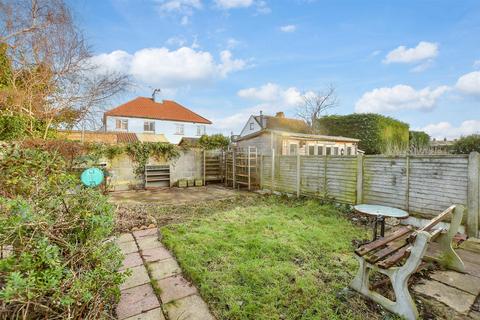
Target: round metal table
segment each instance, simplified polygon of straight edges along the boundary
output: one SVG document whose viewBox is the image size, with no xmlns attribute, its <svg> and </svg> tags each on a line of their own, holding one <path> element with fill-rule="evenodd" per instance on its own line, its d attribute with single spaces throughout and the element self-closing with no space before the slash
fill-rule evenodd
<svg viewBox="0 0 480 320">
<path fill-rule="evenodd" d="M 381 228 L 380 231 L 380 236 L 384 238 L 385 226 L 385 217 L 391 217 L 401 219 L 406 218 L 410 215 L 406 211 L 396 208 L 386 206 L 376 205 L 361 204 L 354 206 L 355 211 L 366 215 L 375 216 L 374 228 L 373 233 L 373 240 L 377 240 L 377 231 L 378 225 L 379 223 Z"/>
</svg>

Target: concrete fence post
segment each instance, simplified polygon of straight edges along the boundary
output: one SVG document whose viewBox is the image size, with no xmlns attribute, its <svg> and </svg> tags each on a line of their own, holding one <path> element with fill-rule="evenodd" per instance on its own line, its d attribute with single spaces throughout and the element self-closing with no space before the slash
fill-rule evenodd
<svg viewBox="0 0 480 320">
<path fill-rule="evenodd" d="M 271 161 L 272 159 L 271 168 L 271 190 L 272 194 L 274 192 L 275 176 L 275 150 L 276 149 L 272 148 L 272 152 Z"/>
<path fill-rule="evenodd" d="M 363 203 L 363 168 L 364 158 L 363 154 L 359 153 L 358 155 L 357 153 L 357 170 L 356 191 L 356 204 L 360 204 Z"/>
<path fill-rule="evenodd" d="M 301 160 L 300 155 L 301 154 L 297 153 L 296 166 L 296 190 L 297 198 L 300 197 L 300 183 L 301 185 L 300 178 Z"/>
<path fill-rule="evenodd" d="M 470 237 L 478 237 L 478 233 L 480 210 L 480 176 L 480 154 L 477 152 L 473 152 L 469 154 L 468 169 L 468 183 L 467 210 L 468 214 L 467 219 L 467 235 Z"/>
</svg>

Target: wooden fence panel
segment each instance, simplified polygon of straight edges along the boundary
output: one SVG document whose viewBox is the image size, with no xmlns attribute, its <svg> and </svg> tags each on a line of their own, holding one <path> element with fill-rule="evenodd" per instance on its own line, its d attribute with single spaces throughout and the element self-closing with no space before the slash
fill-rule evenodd
<svg viewBox="0 0 480 320">
<path fill-rule="evenodd" d="M 409 197 L 409 206 L 407 209 L 412 213 L 416 213 L 423 215 L 427 218 L 433 217 L 453 204 L 461 204 L 467 206 L 468 156 L 459 156 L 451 157 L 410 157 Z"/>
<path fill-rule="evenodd" d="M 363 202 L 369 204 L 376 204 L 389 206 L 406 209 L 407 201 L 407 163 L 406 158 L 377 156 L 366 156 L 364 161 L 363 186 Z"/>
<path fill-rule="evenodd" d="M 269 189 L 271 188 L 272 176 L 272 157 L 270 156 L 263 156 L 261 163 L 262 167 L 261 172 L 262 176 L 261 179 L 262 183 L 262 187 Z"/>
<path fill-rule="evenodd" d="M 326 172 L 327 188 L 327 194 L 340 202 L 355 204 L 356 200 L 356 190 L 357 168 L 357 157 L 345 156 L 343 157 L 328 157 L 327 160 Z"/>
<path fill-rule="evenodd" d="M 319 196 L 324 196 L 325 192 L 325 161 L 325 157 L 313 156 L 301 156 L 300 159 L 301 164 L 300 169 L 300 192 L 302 195 Z"/>
<path fill-rule="evenodd" d="M 275 191 L 279 191 L 289 193 L 296 193 L 296 173 L 297 163 L 296 165 L 297 157 L 295 156 L 282 156 L 278 158 L 278 171 L 276 167 L 275 174 Z"/>
</svg>

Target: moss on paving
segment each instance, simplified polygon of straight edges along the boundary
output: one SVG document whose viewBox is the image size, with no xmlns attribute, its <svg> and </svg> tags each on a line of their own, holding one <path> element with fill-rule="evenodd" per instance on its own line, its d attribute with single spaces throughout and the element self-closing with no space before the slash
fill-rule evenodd
<svg viewBox="0 0 480 320">
<path fill-rule="evenodd" d="M 353 254 L 351 242 L 354 238 L 366 238 L 365 230 L 352 225 L 339 210 L 330 205 L 322 205 L 315 201 L 300 201 L 284 200 L 278 197 L 258 197 L 256 204 L 244 205 L 178 224 L 171 224 L 161 228 L 165 244 L 173 251 L 186 275 L 196 284 L 214 313 L 220 319 L 379 319 L 379 315 L 370 311 L 363 300 L 354 295 L 345 298 L 344 291 L 357 267 Z"/>
</svg>

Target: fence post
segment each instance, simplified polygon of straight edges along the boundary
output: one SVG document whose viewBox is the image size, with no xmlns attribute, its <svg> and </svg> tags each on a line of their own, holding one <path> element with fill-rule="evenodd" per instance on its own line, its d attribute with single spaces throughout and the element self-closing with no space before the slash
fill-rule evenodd
<svg viewBox="0 0 480 320">
<path fill-rule="evenodd" d="M 406 202 L 405 206 L 408 213 L 409 210 L 409 206 L 410 194 L 409 196 L 410 188 L 410 158 L 407 154 L 406 159 L 406 198 Z"/>
<path fill-rule="evenodd" d="M 469 156 L 468 167 L 468 188 L 467 204 L 468 208 L 467 227 L 467 235 L 471 237 L 478 237 L 478 228 L 480 211 L 480 207 L 479 203 L 480 199 L 480 180 L 479 176 L 480 166 L 480 154 L 477 152 L 471 152 Z"/>
<path fill-rule="evenodd" d="M 263 188 L 263 170 L 264 156 L 262 153 L 259 158 L 259 187 L 261 191 Z"/>
<path fill-rule="evenodd" d="M 300 155 L 301 154 L 297 153 L 297 159 L 296 166 L 297 164 L 296 171 L 296 188 L 297 198 L 300 197 L 300 168 L 301 166 Z"/>
<path fill-rule="evenodd" d="M 356 198 L 356 204 L 360 204 L 363 203 L 363 158 L 364 158 L 363 154 L 359 153 L 358 155 L 357 153 L 357 169 Z"/>
<path fill-rule="evenodd" d="M 272 148 L 272 154 L 271 159 L 272 157 L 271 172 L 271 190 L 272 194 L 274 192 L 275 174 L 275 150 L 276 149 Z"/>
<path fill-rule="evenodd" d="M 234 190 L 236 187 L 236 149 L 233 149 L 232 152 L 232 184 Z"/>
</svg>

